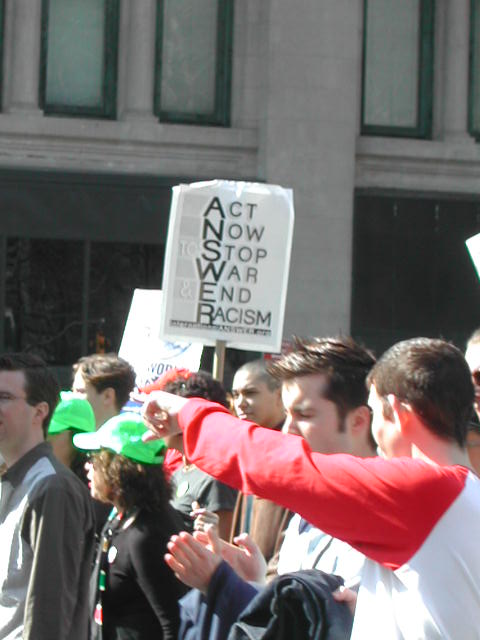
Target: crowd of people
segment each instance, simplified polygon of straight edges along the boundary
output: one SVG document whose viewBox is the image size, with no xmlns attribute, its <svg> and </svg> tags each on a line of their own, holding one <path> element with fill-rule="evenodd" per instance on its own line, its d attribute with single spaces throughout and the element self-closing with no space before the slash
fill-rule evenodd
<svg viewBox="0 0 480 640">
<path fill-rule="evenodd" d="M 132 365 L 114 354 L 93 354 L 72 365 L 72 389 L 60 391 L 56 377 L 40 358 L 26 353 L 0 356 L 0 453 L 2 460 L 0 495 L 0 640 L 95 640 L 289 638 L 377 640 L 480 640 L 480 427 L 480 329 L 472 334 L 465 352 L 440 339 L 416 338 L 395 344 L 377 360 L 371 351 L 348 337 L 295 339 L 291 351 L 274 360 L 251 360 L 237 370 L 230 390 L 205 371 L 172 370 L 144 388 L 136 389 Z"/>
</svg>

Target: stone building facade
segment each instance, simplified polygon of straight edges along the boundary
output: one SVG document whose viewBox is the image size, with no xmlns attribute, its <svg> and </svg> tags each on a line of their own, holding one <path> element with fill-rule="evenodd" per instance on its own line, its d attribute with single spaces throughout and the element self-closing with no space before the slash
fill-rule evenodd
<svg viewBox="0 0 480 640">
<path fill-rule="evenodd" d="M 5 318 L 0 340 L 6 347 L 41 350 L 53 364 L 66 364 L 103 343 L 117 349 L 133 286 L 160 287 L 171 186 L 180 182 L 217 178 L 265 181 L 293 188 L 296 218 L 284 336 L 351 332 L 378 350 L 410 334 L 442 335 L 461 343 L 480 320 L 478 281 L 463 241 L 480 230 L 480 6 L 477 0 L 189 0 L 5 0 L 0 3 L 2 23 L 2 109 L 0 113 L 0 306 Z"/>
</svg>

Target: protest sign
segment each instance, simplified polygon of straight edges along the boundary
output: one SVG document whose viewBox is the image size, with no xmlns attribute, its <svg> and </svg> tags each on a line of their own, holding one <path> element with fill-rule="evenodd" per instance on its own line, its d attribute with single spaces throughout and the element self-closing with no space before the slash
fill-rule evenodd
<svg viewBox="0 0 480 640">
<path fill-rule="evenodd" d="M 275 185 L 217 180 L 174 187 L 170 216 L 163 283 L 164 303 L 162 307 L 160 337 L 188 340 L 195 339 L 210 345 L 223 340 L 227 346 L 249 350 L 278 351 L 281 345 L 294 219 L 293 198 L 292 191 Z"/>
<path fill-rule="evenodd" d="M 155 380 L 169 369 L 178 368 L 186 368 L 192 371 L 198 371 L 203 345 L 198 343 L 170 342 L 162 340 L 158 337 L 162 299 L 162 291 L 135 289 L 119 352 L 119 356 L 125 359 L 134 367 L 137 376 L 136 381 L 137 387 L 141 387 Z"/>
<path fill-rule="evenodd" d="M 466 240 L 466 245 L 477 272 L 478 277 L 480 278 L 480 233 Z"/>
</svg>

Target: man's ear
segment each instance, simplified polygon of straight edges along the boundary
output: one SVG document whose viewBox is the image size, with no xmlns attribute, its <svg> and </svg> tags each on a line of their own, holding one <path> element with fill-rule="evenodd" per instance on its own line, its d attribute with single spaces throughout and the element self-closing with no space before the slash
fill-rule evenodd
<svg viewBox="0 0 480 640">
<path fill-rule="evenodd" d="M 359 435 L 366 431 L 369 432 L 371 427 L 371 413 L 369 408 L 364 404 L 349 411 L 347 418 L 349 430 L 351 431 L 352 435 Z"/>
<path fill-rule="evenodd" d="M 387 399 L 392 408 L 394 416 L 394 422 L 399 430 L 406 435 L 405 431 L 410 423 L 412 416 L 413 411 L 411 405 L 407 402 L 401 400 L 393 394 L 388 394 Z"/>
<path fill-rule="evenodd" d="M 104 404 L 108 406 L 116 406 L 116 394 L 115 390 L 111 387 L 106 387 L 101 393 L 103 400 Z"/>
<path fill-rule="evenodd" d="M 34 414 L 36 421 L 38 421 L 41 426 L 44 420 L 49 412 L 49 404 L 45 401 L 41 401 L 35 405 L 34 410 Z"/>
</svg>

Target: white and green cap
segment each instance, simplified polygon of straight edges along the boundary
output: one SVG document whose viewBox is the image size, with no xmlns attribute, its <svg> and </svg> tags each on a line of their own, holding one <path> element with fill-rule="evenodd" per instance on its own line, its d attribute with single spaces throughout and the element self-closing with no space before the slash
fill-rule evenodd
<svg viewBox="0 0 480 640">
<path fill-rule="evenodd" d="M 156 440 L 148 442 L 143 442 L 142 437 L 147 430 L 142 419 L 138 414 L 131 412 L 124 412 L 107 420 L 96 432 L 76 434 L 73 438 L 73 443 L 76 448 L 88 451 L 97 451 L 101 449 L 107 449 L 138 462 L 148 464 L 162 464 L 164 459 L 167 448 L 163 440 Z"/>
</svg>

